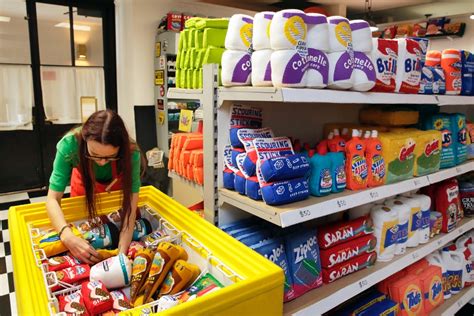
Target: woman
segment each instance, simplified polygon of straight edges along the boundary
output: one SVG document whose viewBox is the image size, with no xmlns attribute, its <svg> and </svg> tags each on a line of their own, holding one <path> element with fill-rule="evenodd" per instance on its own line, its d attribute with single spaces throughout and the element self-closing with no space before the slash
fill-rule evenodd
<svg viewBox="0 0 474 316">
<path fill-rule="evenodd" d="M 104 110 L 93 113 L 82 127 L 75 129 L 64 136 L 57 144 L 57 151 L 53 167 L 46 204 L 48 214 L 53 226 L 59 233 L 60 239 L 75 257 L 85 263 L 92 264 L 101 260 L 100 256 L 87 241 L 73 234 L 71 229 L 64 217 L 60 204 L 65 188 L 70 180 L 71 188 L 71 196 L 85 195 L 87 207 L 90 219 L 96 217 L 95 193 L 123 190 L 122 207 L 121 213 L 122 223 L 118 247 L 120 252 L 126 253 L 132 238 L 136 214 L 140 184 L 140 152 L 138 146 L 129 140 L 129 136 L 123 121 L 118 114 L 110 110 Z"/>
</svg>

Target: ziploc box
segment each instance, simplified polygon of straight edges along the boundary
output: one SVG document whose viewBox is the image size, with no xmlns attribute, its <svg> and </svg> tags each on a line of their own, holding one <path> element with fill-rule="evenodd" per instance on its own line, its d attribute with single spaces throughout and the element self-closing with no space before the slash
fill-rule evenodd
<svg viewBox="0 0 474 316">
<path fill-rule="evenodd" d="M 382 143 L 383 153 L 383 157 L 386 163 L 387 174 L 386 179 L 386 184 L 394 183 L 411 178 L 414 174 L 415 156 L 416 138 L 406 133 L 396 133 L 390 132 L 388 133 L 379 133 L 379 139 Z"/>
<path fill-rule="evenodd" d="M 440 168 L 447 168 L 455 166 L 455 148 L 453 142 L 453 129 L 451 121 L 449 114 L 440 113 L 429 116 L 423 121 L 422 125 L 424 130 L 437 130 L 441 132 L 442 138 L 442 144 L 441 155 Z"/>
<path fill-rule="evenodd" d="M 399 304 L 401 316 L 416 315 L 424 315 L 424 295 L 423 295 L 421 282 L 418 276 L 408 275 L 392 283 L 389 287 L 389 291 L 391 299 Z"/>
<path fill-rule="evenodd" d="M 453 141 L 454 145 L 455 153 L 455 164 L 457 165 L 467 160 L 467 140 L 468 136 L 467 133 L 466 118 L 464 114 L 455 113 L 450 115 L 451 121 Z"/>
<path fill-rule="evenodd" d="M 399 307 L 397 303 L 391 300 L 387 299 L 384 300 L 376 303 L 368 308 L 357 314 L 355 315 L 360 316 L 371 316 L 376 315 L 391 316 L 395 316 L 399 315 Z"/>
<path fill-rule="evenodd" d="M 261 254 L 263 256 L 283 269 L 285 277 L 284 288 L 284 301 L 286 302 L 294 299 L 297 297 L 294 288 L 293 280 L 292 276 L 290 272 L 284 243 L 281 238 L 274 238 L 266 241 L 252 246 L 250 248 Z"/>
<path fill-rule="evenodd" d="M 344 316 L 352 316 L 359 315 L 367 309 L 372 306 L 379 302 L 383 301 L 387 299 L 386 295 L 376 290 L 369 290 L 363 294 L 355 298 L 351 304 L 345 307 L 341 311 L 337 311 L 337 315 Z"/>
<path fill-rule="evenodd" d="M 289 267 L 289 271 L 293 280 L 294 291 L 297 297 L 305 293 L 310 290 L 321 286 L 323 282 L 322 280 L 320 256 L 316 229 L 301 229 L 285 236 L 285 246 Z"/>
</svg>

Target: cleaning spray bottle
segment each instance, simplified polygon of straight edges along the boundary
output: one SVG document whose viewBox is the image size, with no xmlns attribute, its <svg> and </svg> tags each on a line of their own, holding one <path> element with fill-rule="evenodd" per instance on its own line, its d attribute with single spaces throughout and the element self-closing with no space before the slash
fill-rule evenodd
<svg viewBox="0 0 474 316">
<path fill-rule="evenodd" d="M 365 157 L 365 146 L 364 142 L 360 139 L 358 130 L 354 129 L 352 135 L 352 139 L 346 143 L 346 166 L 347 188 L 351 190 L 356 190 L 363 189 L 367 187 L 367 163 Z"/>
<path fill-rule="evenodd" d="M 368 187 L 374 187 L 382 185 L 385 183 L 385 174 L 386 176 L 385 163 L 382 154 L 382 145 L 378 137 L 378 131 L 373 130 L 371 134 L 371 138 L 367 141 L 366 156 L 367 163 L 368 169 Z"/>
<path fill-rule="evenodd" d="M 333 185 L 333 180 L 331 174 L 331 160 L 327 153 L 327 148 L 325 143 L 320 143 L 317 147 L 317 154 L 314 154 L 310 159 L 311 171 L 310 182 L 310 193 L 315 196 L 323 196 L 327 195 L 331 192 Z"/>
</svg>

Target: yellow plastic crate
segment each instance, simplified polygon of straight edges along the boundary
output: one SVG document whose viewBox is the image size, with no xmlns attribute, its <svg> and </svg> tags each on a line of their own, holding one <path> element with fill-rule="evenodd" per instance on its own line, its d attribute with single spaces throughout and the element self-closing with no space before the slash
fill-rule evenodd
<svg viewBox="0 0 474 316">
<path fill-rule="evenodd" d="M 140 189 L 139 206 L 147 205 L 158 213 L 160 217 L 184 233 L 191 244 L 197 241 L 205 247 L 198 248 L 203 257 L 211 255 L 210 264 L 229 276 L 235 283 L 207 295 L 177 306 L 160 313 L 160 315 L 281 315 L 283 311 L 283 289 L 284 275 L 281 269 L 255 252 L 188 210 L 155 188 L 150 186 Z M 34 253 L 30 235 L 31 227 L 50 226 L 44 203 L 36 203 L 9 208 L 9 223 L 17 303 L 19 315 L 46 315 L 59 312 L 51 305 L 45 285 L 43 274 Z M 66 220 L 70 222 L 87 218 L 84 197 L 62 199 L 62 207 Z M 100 194 L 99 215 L 108 213 L 120 208 L 120 196 L 117 192 Z M 122 315 L 140 315 L 143 309 L 139 307 L 121 314 Z"/>
</svg>

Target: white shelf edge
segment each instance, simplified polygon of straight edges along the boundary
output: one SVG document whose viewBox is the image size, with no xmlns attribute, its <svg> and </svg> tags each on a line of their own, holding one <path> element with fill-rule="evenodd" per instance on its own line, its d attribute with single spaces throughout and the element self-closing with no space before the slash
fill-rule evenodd
<svg viewBox="0 0 474 316">
<path fill-rule="evenodd" d="M 200 190 L 200 193 L 203 194 L 203 186 L 196 183 L 192 181 L 187 179 L 173 171 L 169 171 L 168 173 L 168 177 L 174 179 L 176 179 L 194 188 L 195 189 Z"/>
<path fill-rule="evenodd" d="M 397 256 L 391 261 L 387 263 L 383 263 L 377 262 L 374 266 L 355 273 L 353 278 L 357 280 L 338 289 L 338 284 L 344 284 L 344 279 L 350 276 L 342 278 L 329 285 L 324 284 L 321 288 L 315 289 L 305 294 L 310 296 L 312 291 L 324 291 L 331 294 L 318 301 L 313 304 L 294 311 L 288 311 L 283 314 L 288 315 L 317 315 L 328 311 L 338 306 L 342 298 L 348 299 L 362 292 L 391 275 L 410 265 L 443 246 L 474 227 L 474 219 L 466 219 L 463 225 L 458 227 L 450 233 L 439 235 L 431 240 L 427 244 L 416 247 L 418 248 L 409 249 L 407 253 L 401 256 Z M 297 304 L 298 300 L 305 297 L 303 296 L 290 303 L 285 304 L 286 307 Z M 355 277 L 358 274 L 363 275 L 361 278 Z"/>
<path fill-rule="evenodd" d="M 203 97 L 203 90 L 201 89 L 191 89 L 173 88 L 169 88 L 167 92 L 167 97 L 168 99 L 189 100 L 201 100 Z"/>
<path fill-rule="evenodd" d="M 225 100 L 233 101 L 256 101 L 279 102 L 283 102 L 282 90 L 272 87 L 251 87 L 247 86 L 245 87 L 218 87 L 218 106 L 221 106 Z"/>
<path fill-rule="evenodd" d="M 438 105 L 440 106 L 457 105 L 474 105 L 474 96 L 453 95 L 437 95 L 436 97 L 438 101 Z"/>
<path fill-rule="evenodd" d="M 437 315 L 445 316 L 452 316 L 457 312 L 472 299 L 474 298 L 474 286 L 464 289 L 456 295 L 452 295 L 450 299 L 444 301 L 444 303 L 436 309 L 432 311 L 431 316 L 439 316 Z"/>
<path fill-rule="evenodd" d="M 286 227 L 305 222 L 317 218 L 332 214 L 379 200 L 385 198 L 424 187 L 437 182 L 469 172 L 474 170 L 474 161 L 470 161 L 455 167 L 441 170 L 433 174 L 425 176 L 413 178 L 396 183 L 359 191 L 352 192 L 347 190 L 341 193 L 335 194 L 320 198 L 310 196 L 307 200 L 302 201 L 281 206 L 270 206 L 261 201 L 256 201 L 232 191 L 223 189 L 219 190 L 219 200 L 221 204 L 226 203 L 234 206 L 246 212 L 250 213 L 282 227 Z"/>
</svg>

